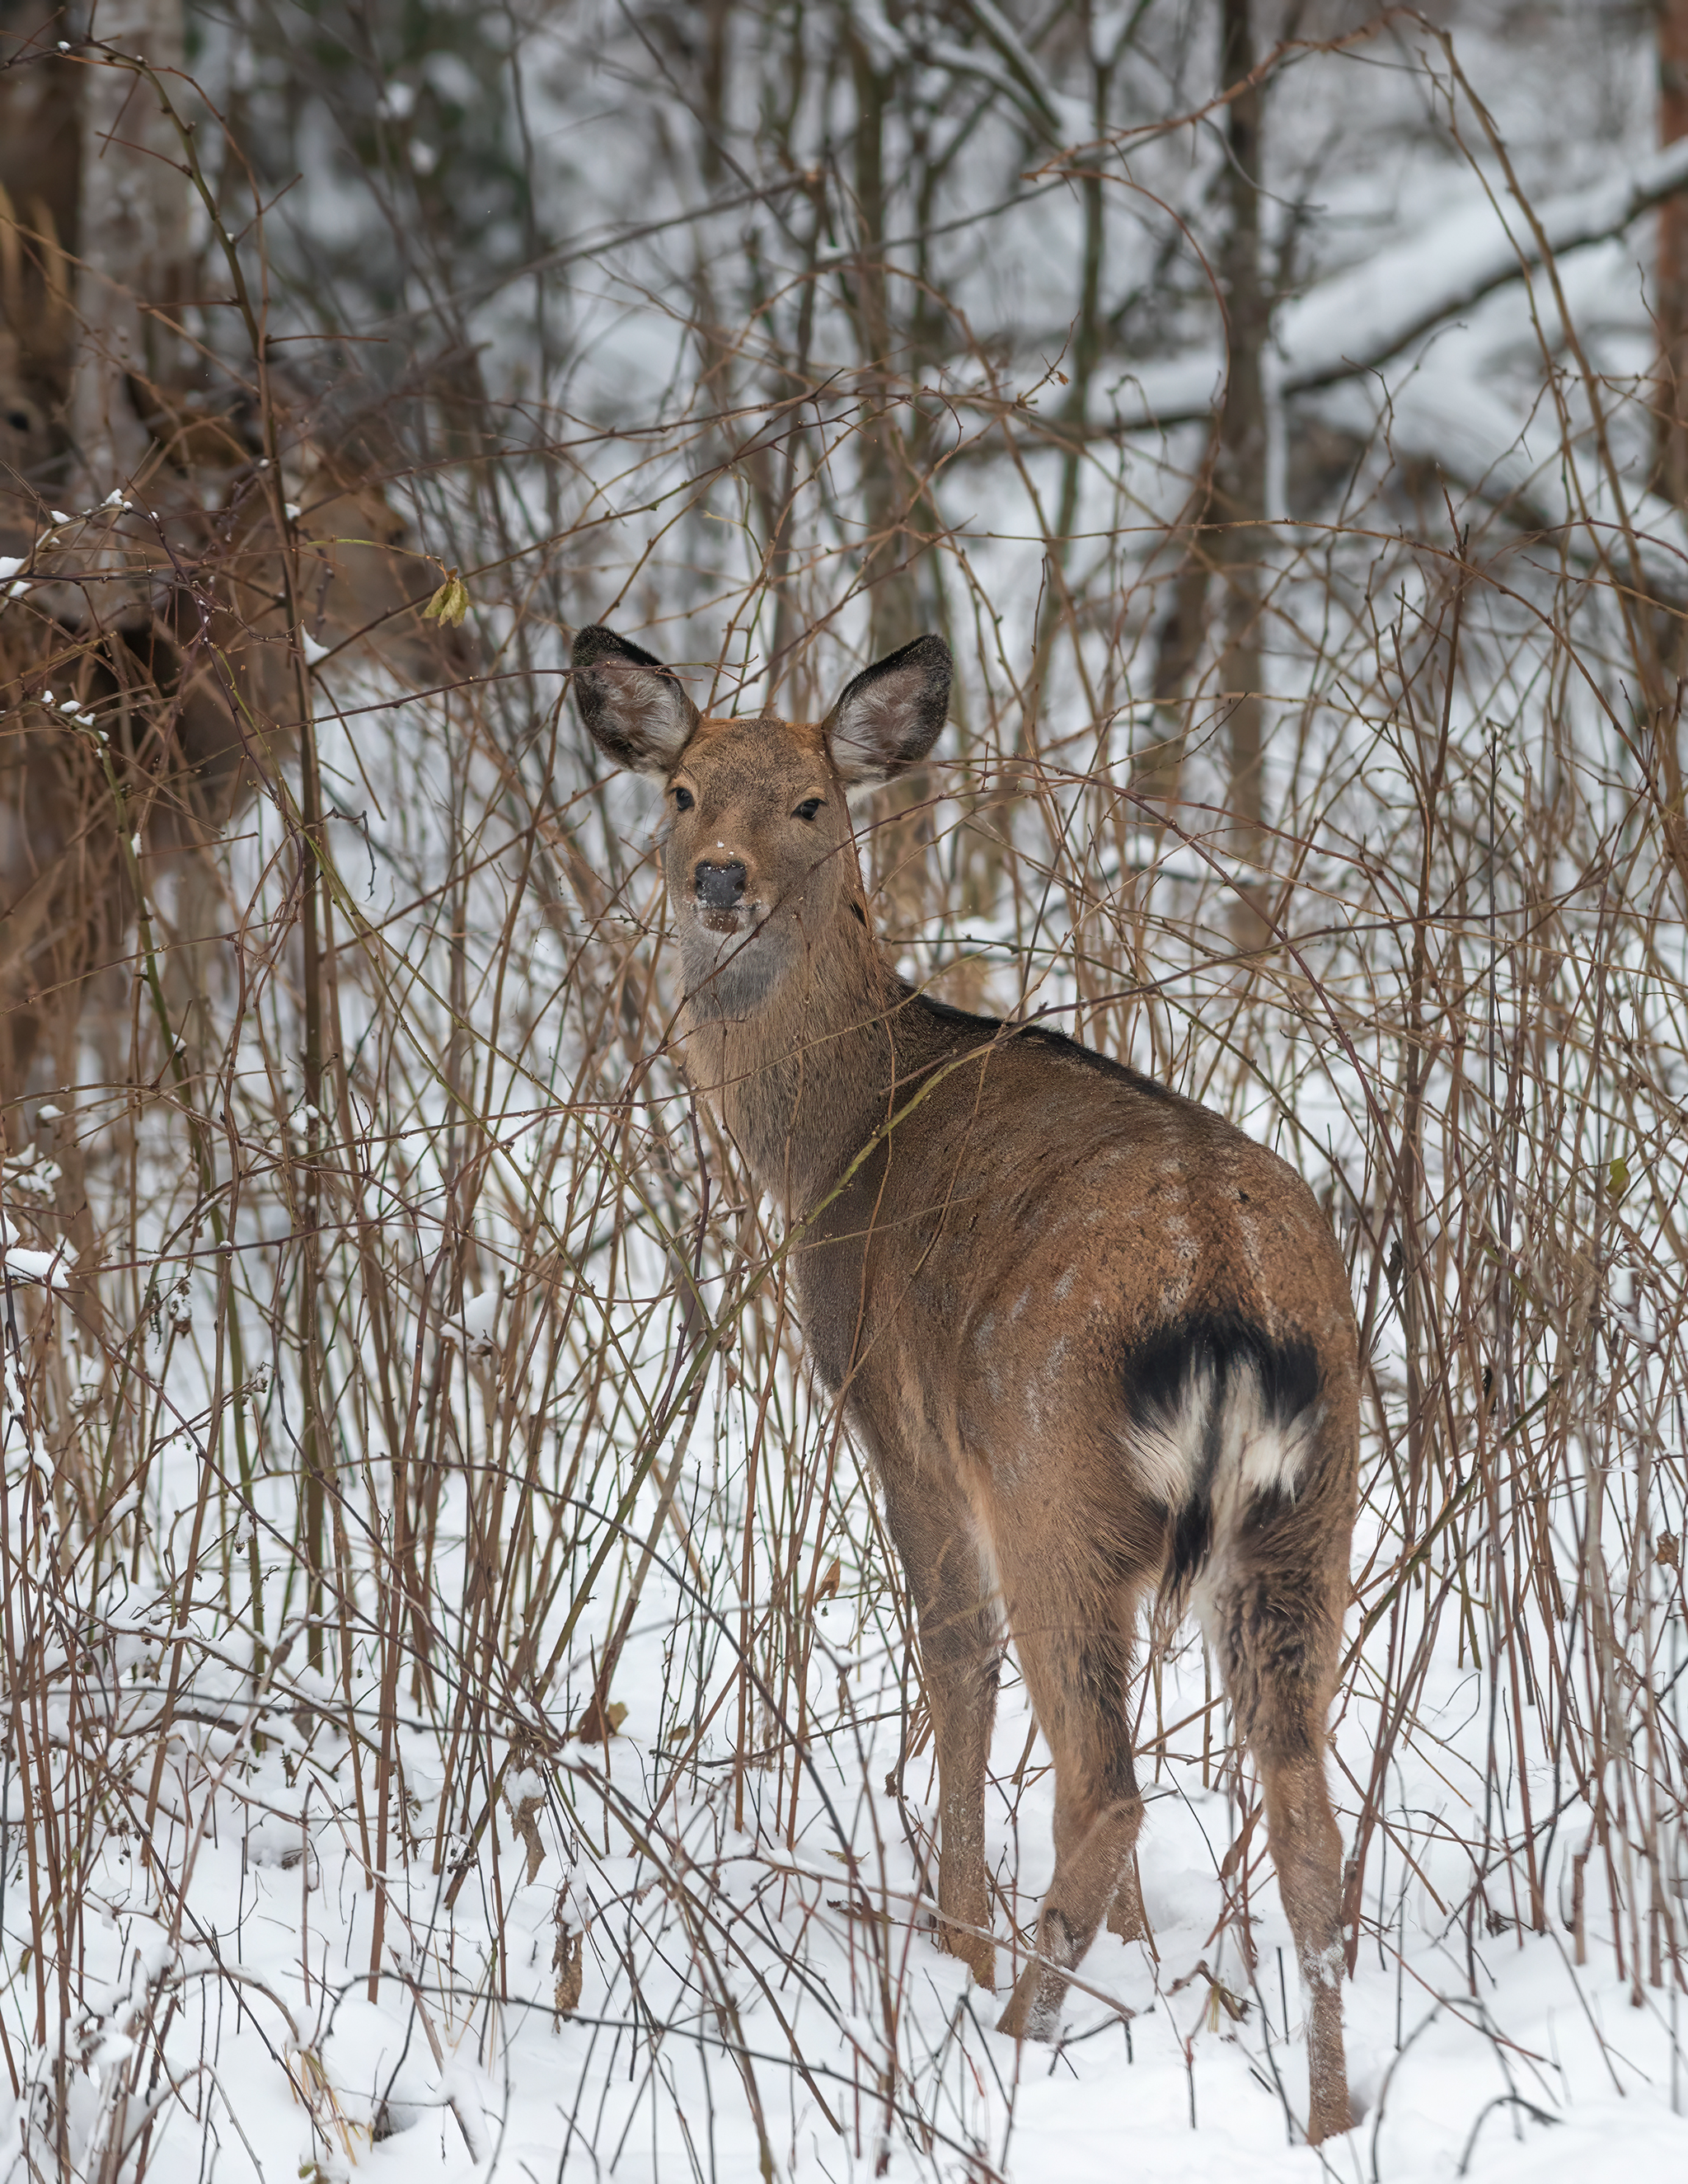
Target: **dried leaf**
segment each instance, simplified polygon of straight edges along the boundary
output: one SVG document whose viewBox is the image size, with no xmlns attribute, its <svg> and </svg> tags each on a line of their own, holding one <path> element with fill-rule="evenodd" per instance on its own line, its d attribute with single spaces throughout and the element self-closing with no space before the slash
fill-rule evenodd
<svg viewBox="0 0 1688 2184">
<path fill-rule="evenodd" d="M 1245 1858 L 1255 1827 L 1263 1810 L 1263 1804 L 1256 1803 L 1251 1809 L 1243 1825 L 1228 1851 L 1220 1868 L 1221 1883 L 1229 1881 L 1236 1873 Z"/>
<path fill-rule="evenodd" d="M 576 1736 L 582 1742 L 607 1742 L 619 1730 L 627 1716 L 628 1708 L 624 1702 L 612 1702 L 604 1705 L 599 1693 L 595 1692 L 584 1711 L 575 1731 Z"/>
<path fill-rule="evenodd" d="M 536 1878 L 544 1861 L 545 1847 L 537 1825 L 537 1814 L 545 1802 L 543 1796 L 536 1794 L 510 1806 L 515 1831 L 526 1847 L 527 1855 L 526 1879 L 530 1886 Z"/>
<path fill-rule="evenodd" d="M 556 1975 L 554 1998 L 554 2011 L 560 2019 L 571 2014 L 580 2004 L 583 1984 L 583 1932 L 574 1932 L 561 1910 L 562 1899 L 560 1896 L 557 1916 L 557 1935 L 554 1950 L 553 1968 Z"/>
<path fill-rule="evenodd" d="M 423 612 L 423 619 L 437 620 L 442 625 L 460 626 L 466 616 L 471 603 L 465 586 L 456 569 L 453 568 L 432 595 Z"/>
</svg>

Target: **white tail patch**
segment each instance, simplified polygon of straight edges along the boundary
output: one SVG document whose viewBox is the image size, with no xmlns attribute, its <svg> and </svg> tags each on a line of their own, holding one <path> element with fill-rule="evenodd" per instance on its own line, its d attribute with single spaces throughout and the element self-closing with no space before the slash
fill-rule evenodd
<svg viewBox="0 0 1688 2184">
<path fill-rule="evenodd" d="M 1157 1404 L 1125 1431 L 1127 1449 L 1144 1491 L 1175 1514 L 1204 1496 L 1212 1502 L 1214 1534 L 1222 1534 L 1255 1496 L 1274 1492 L 1294 1495 L 1300 1484 L 1318 1421 L 1318 1409 L 1305 1410 L 1287 1422 L 1272 1414 L 1258 1372 L 1251 1361 L 1238 1359 L 1222 1373 L 1210 1359 L 1194 1363 L 1173 1402 Z"/>
</svg>

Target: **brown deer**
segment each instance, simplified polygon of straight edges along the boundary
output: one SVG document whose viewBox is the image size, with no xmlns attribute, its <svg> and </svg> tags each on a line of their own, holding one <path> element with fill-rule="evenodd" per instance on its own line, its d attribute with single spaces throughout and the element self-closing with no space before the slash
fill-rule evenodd
<svg viewBox="0 0 1688 2184">
<path fill-rule="evenodd" d="M 89 136 L 80 100 L 91 71 L 60 64 L 32 7 L 14 28 L 36 56 L 0 81 L 0 1119 L 33 1080 L 69 1081 L 85 996 L 100 972 L 125 959 L 142 881 L 164 955 L 162 983 L 175 1029 L 196 1005 L 214 912 L 213 875 L 202 852 L 292 753 L 313 672 L 376 661 L 415 686 L 460 678 L 471 648 L 418 613 L 438 580 L 432 564 L 405 548 L 409 527 L 385 489 L 403 458 L 376 412 L 325 431 L 305 391 L 271 363 L 265 376 L 274 430 L 266 433 L 251 391 L 232 391 L 222 407 L 144 376 L 138 354 L 107 390 L 116 415 L 105 438 L 141 450 L 125 485 L 136 510 L 76 478 L 68 425 L 92 334 L 64 236 L 86 231 L 78 148 Z M 128 181 L 102 167 L 103 203 L 153 185 L 164 171 L 145 146 L 123 139 Z M 262 460 L 267 446 L 281 454 L 280 476 Z"/>
<path fill-rule="evenodd" d="M 792 1265 L 810 1352 L 874 1464 L 916 1610 L 942 1797 L 938 1931 L 985 1988 L 995 1984 L 983 1825 L 985 1773 L 1003 1634 L 1011 1635 L 1056 1769 L 1055 1874 L 1000 2029 L 1020 2039 L 1056 2037 L 1067 1982 L 1101 1923 L 1141 1930 L 1132 1857 L 1141 1816 L 1127 1703 L 1139 1610 L 1193 1596 L 1262 1781 L 1271 1848 L 1310 2000 L 1311 2141 L 1350 2127 L 1341 2018 L 1340 1844 L 1324 1774 L 1323 1744 L 1347 1592 L 1358 1444 L 1357 1333 L 1343 1261 L 1312 1191 L 1286 1164 L 1217 1115 L 1050 1029 L 961 1013 L 914 991 L 883 961 L 870 926 L 848 802 L 923 760 L 945 721 L 951 666 L 942 641 L 922 637 L 855 678 L 822 724 L 702 716 L 671 669 L 604 627 L 588 627 L 573 643 L 574 688 L 585 726 L 608 758 L 665 784 L 664 861 L 686 989 L 681 1025 L 688 1073 L 790 1224 Z"/>
<path fill-rule="evenodd" d="M 423 621 L 418 611 L 437 581 L 431 563 L 404 547 L 408 526 L 387 498 L 372 450 L 355 440 L 344 448 L 304 444 L 296 510 L 280 523 L 260 469 L 237 477 L 230 510 L 213 517 L 188 504 L 169 512 L 155 531 L 134 517 L 104 510 L 15 542 L 12 557 L 27 573 L 0 588 L 0 1106 L 21 1095 L 38 1054 L 67 1078 L 85 989 L 95 973 L 123 958 L 135 917 L 137 855 L 152 883 L 172 868 L 179 916 L 166 963 L 166 993 L 175 1017 L 193 1000 L 196 956 L 212 929 L 211 880 L 201 854 L 296 744 L 304 680 L 318 660 L 377 661 L 413 686 L 460 677 L 471 656 L 466 643 Z M 298 626 L 289 627 L 286 560 Z M 172 432 L 169 454 L 179 454 L 187 428 Z"/>
</svg>

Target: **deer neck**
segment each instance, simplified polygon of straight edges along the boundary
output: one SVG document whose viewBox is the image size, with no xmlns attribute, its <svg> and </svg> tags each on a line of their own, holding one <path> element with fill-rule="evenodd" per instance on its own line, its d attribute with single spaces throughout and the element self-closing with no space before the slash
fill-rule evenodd
<svg viewBox="0 0 1688 2184">
<path fill-rule="evenodd" d="M 818 934 L 803 932 L 787 972 L 758 997 L 705 989 L 688 999 L 682 1017 L 688 1072 L 744 1155 L 760 1187 L 777 1201 L 788 1217 L 801 1217 L 827 1194 L 889 1113 L 900 1074 L 899 1050 L 909 990 L 883 961 L 866 923 L 850 912 Z"/>
</svg>

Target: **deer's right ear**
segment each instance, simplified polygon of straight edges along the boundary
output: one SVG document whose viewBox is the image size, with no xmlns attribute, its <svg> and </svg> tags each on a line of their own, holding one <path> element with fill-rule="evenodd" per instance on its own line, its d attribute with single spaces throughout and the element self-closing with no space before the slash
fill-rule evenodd
<svg viewBox="0 0 1688 2184">
<path fill-rule="evenodd" d="M 671 668 L 606 627 L 593 625 L 577 632 L 571 648 L 574 691 L 582 722 L 599 748 L 618 766 L 657 778 L 666 778 L 695 727 L 700 715 Z"/>
</svg>

